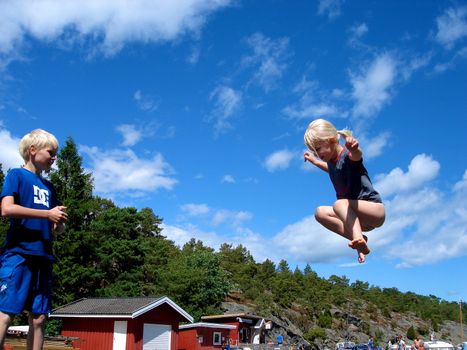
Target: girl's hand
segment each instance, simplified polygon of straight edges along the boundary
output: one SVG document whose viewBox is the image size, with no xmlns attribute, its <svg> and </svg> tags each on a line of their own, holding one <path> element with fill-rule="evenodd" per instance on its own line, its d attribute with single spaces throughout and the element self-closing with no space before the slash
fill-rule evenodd
<svg viewBox="0 0 467 350">
<path fill-rule="evenodd" d="M 304 154 L 304 160 L 305 162 L 308 161 L 313 164 L 315 164 L 317 160 L 317 158 L 312 152 L 306 151 Z"/>
<path fill-rule="evenodd" d="M 350 159 L 354 161 L 359 161 L 362 157 L 362 153 L 359 147 L 359 141 L 355 138 L 352 136 L 347 136 L 345 139 L 345 147 L 349 150 L 350 154 Z"/>
<path fill-rule="evenodd" d="M 352 136 L 347 136 L 345 139 L 345 145 L 348 150 L 352 152 L 353 151 L 358 149 L 359 147 L 359 141 L 355 138 Z"/>
</svg>

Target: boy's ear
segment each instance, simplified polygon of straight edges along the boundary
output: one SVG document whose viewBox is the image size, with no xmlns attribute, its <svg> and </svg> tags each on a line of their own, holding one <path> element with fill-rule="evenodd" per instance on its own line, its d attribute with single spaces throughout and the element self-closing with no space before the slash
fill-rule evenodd
<svg viewBox="0 0 467 350">
<path fill-rule="evenodd" d="M 37 150 L 36 146 L 32 145 L 30 146 L 29 147 L 28 152 L 31 156 L 31 154 L 35 154 L 37 151 Z"/>
</svg>

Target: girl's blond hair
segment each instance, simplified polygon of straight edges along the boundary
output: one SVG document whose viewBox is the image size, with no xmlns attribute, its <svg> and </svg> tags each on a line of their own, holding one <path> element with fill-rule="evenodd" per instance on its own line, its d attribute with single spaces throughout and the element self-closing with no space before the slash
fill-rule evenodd
<svg viewBox="0 0 467 350">
<path fill-rule="evenodd" d="M 352 132 L 349 130 L 344 129 L 342 130 L 337 130 L 333 124 L 326 120 L 322 119 L 316 119 L 310 123 L 304 135 L 304 141 L 306 146 L 312 151 L 316 154 L 316 143 L 322 141 L 328 141 L 333 140 L 338 141 L 341 135 L 344 137 L 351 136 Z"/>
<path fill-rule="evenodd" d="M 24 159 L 26 163 L 29 159 L 29 150 L 30 146 L 35 146 L 38 150 L 48 147 L 53 147 L 54 149 L 58 149 L 58 142 L 54 135 L 42 129 L 35 129 L 29 133 L 24 136 L 21 140 L 19 144 L 19 151 L 23 159 Z"/>
</svg>

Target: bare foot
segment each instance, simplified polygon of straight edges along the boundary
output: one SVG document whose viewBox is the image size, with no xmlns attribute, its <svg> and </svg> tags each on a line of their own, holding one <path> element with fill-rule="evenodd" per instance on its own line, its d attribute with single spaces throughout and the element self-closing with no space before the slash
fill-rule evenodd
<svg viewBox="0 0 467 350">
<path fill-rule="evenodd" d="M 360 263 L 364 263 L 365 261 L 365 254 L 364 254 L 360 251 L 358 251 L 358 262 Z"/>
<path fill-rule="evenodd" d="M 352 240 L 349 244 L 349 248 L 350 247 L 357 250 L 365 255 L 368 255 L 370 252 L 370 250 L 367 244 L 367 238 L 368 237 L 364 236 L 361 238 Z"/>
</svg>

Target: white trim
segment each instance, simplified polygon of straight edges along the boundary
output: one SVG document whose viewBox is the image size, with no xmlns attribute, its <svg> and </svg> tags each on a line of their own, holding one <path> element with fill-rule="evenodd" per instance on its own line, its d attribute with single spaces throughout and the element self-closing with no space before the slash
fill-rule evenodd
<svg viewBox="0 0 467 350">
<path fill-rule="evenodd" d="M 199 323 L 194 323 L 190 324 L 182 325 L 179 326 L 179 329 L 183 329 L 198 328 L 196 327 L 203 328 L 210 328 L 229 329 L 236 329 L 236 326 L 232 325 L 222 324 L 211 323 L 201 322 L 197 322 Z"/>
<path fill-rule="evenodd" d="M 177 304 L 167 297 L 164 297 L 131 314 L 122 314 L 124 315 L 116 314 L 102 314 L 98 315 L 82 314 L 62 314 L 58 313 L 52 314 L 49 313 L 49 317 L 62 318 L 124 318 L 126 319 L 131 318 L 133 319 L 165 303 L 167 303 L 187 320 L 190 322 L 193 322 L 193 317 L 177 305 Z"/>
<path fill-rule="evenodd" d="M 159 306 L 164 303 L 168 304 L 186 318 L 189 322 L 193 322 L 193 317 L 191 316 L 170 299 L 168 297 L 164 297 L 159 300 L 136 312 L 131 315 L 132 318 L 135 318 L 142 314 L 143 314 Z"/>
<path fill-rule="evenodd" d="M 213 345 L 222 345 L 222 333 L 220 332 L 213 332 Z M 218 337 L 218 341 L 214 341 L 216 340 L 216 337 Z"/>
<path fill-rule="evenodd" d="M 258 321 L 254 327 L 256 329 L 262 328 L 265 324 L 265 320 L 263 319 L 259 320 Z"/>
<path fill-rule="evenodd" d="M 245 318 L 239 317 L 235 318 L 241 323 L 253 324 L 253 320 Z"/>
</svg>

